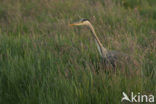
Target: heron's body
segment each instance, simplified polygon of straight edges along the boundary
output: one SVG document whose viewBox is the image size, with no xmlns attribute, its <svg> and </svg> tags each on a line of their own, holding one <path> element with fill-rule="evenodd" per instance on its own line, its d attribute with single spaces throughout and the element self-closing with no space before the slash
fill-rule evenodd
<svg viewBox="0 0 156 104">
<path fill-rule="evenodd" d="M 93 35 L 93 37 L 97 46 L 98 52 L 99 50 L 100 55 L 106 64 L 110 64 L 114 67 L 115 67 L 117 62 L 125 58 L 126 57 L 128 56 L 124 54 L 117 51 L 111 51 L 106 49 L 102 44 L 97 36 L 93 27 L 91 23 L 86 19 L 82 19 L 78 22 L 70 25 L 78 25 L 76 26 L 84 25 L 89 27 Z"/>
</svg>

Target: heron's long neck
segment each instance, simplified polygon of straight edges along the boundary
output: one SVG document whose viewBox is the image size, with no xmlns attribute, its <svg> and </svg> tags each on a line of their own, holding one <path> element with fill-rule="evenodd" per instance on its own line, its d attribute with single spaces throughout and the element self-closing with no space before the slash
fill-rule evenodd
<svg viewBox="0 0 156 104">
<path fill-rule="evenodd" d="M 90 27 L 91 31 L 93 34 L 95 41 L 97 45 L 97 47 L 99 51 L 101 56 L 104 57 L 106 55 L 107 51 L 107 49 L 103 47 L 103 46 L 96 34 L 94 29 L 92 25 L 91 24 L 87 25 Z"/>
</svg>

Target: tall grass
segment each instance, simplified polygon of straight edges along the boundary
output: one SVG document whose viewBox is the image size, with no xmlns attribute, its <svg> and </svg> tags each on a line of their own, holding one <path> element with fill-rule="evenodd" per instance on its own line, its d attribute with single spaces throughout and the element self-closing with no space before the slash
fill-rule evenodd
<svg viewBox="0 0 156 104">
<path fill-rule="evenodd" d="M 84 0 L 39 0 L 25 1 L 15 0 L 14 1 L 8 0 L 1 0 L 0 7 L 0 104 L 120 104 L 123 91 L 130 95 L 130 92 L 156 95 L 156 18 L 155 0 Z M 81 18 L 88 18 L 92 22 L 99 37 L 104 46 L 110 50 L 117 50 L 128 54 L 133 57 L 134 66 L 128 65 L 123 68 L 119 67 L 117 73 L 107 73 L 99 59 L 99 54 L 88 28 L 82 27 L 72 28 L 67 25 Z M 125 73 L 122 69 L 130 71 L 130 73 Z M 99 73 L 95 72 L 99 69 Z"/>
</svg>

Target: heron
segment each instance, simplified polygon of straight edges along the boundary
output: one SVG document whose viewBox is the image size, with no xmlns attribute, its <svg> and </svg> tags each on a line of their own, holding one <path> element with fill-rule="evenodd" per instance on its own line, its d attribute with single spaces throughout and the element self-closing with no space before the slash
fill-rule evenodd
<svg viewBox="0 0 156 104">
<path fill-rule="evenodd" d="M 98 37 L 93 26 L 89 20 L 87 19 L 81 19 L 80 21 L 70 24 L 70 26 L 85 26 L 89 27 L 89 28 L 91 31 L 92 35 L 94 39 L 98 50 L 100 55 L 104 62 L 106 64 L 110 65 L 114 68 L 116 67 L 118 62 L 126 58 L 127 60 L 127 55 L 121 52 L 112 50 L 109 50 L 104 47 Z"/>
</svg>

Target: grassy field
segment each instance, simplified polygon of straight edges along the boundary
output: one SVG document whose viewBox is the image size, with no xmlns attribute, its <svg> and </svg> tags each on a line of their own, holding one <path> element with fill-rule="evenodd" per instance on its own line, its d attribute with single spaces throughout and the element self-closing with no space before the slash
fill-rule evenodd
<svg viewBox="0 0 156 104">
<path fill-rule="evenodd" d="M 130 95 L 131 92 L 145 94 L 149 94 L 156 95 L 156 0 L 1 0 L 0 3 L 0 104 L 121 104 L 122 92 L 124 92 Z M 118 67 L 117 73 L 109 73 L 105 72 L 105 69 L 100 61 L 99 54 L 90 31 L 85 27 L 68 27 L 69 24 L 79 20 L 82 18 L 88 18 L 94 26 L 98 36 L 105 47 L 110 50 L 117 50 L 129 54 L 133 59 L 135 65 L 130 64 L 125 67 Z M 131 73 L 128 73 L 122 70 L 126 70 Z M 97 69 L 100 73 L 95 73 Z"/>
</svg>

